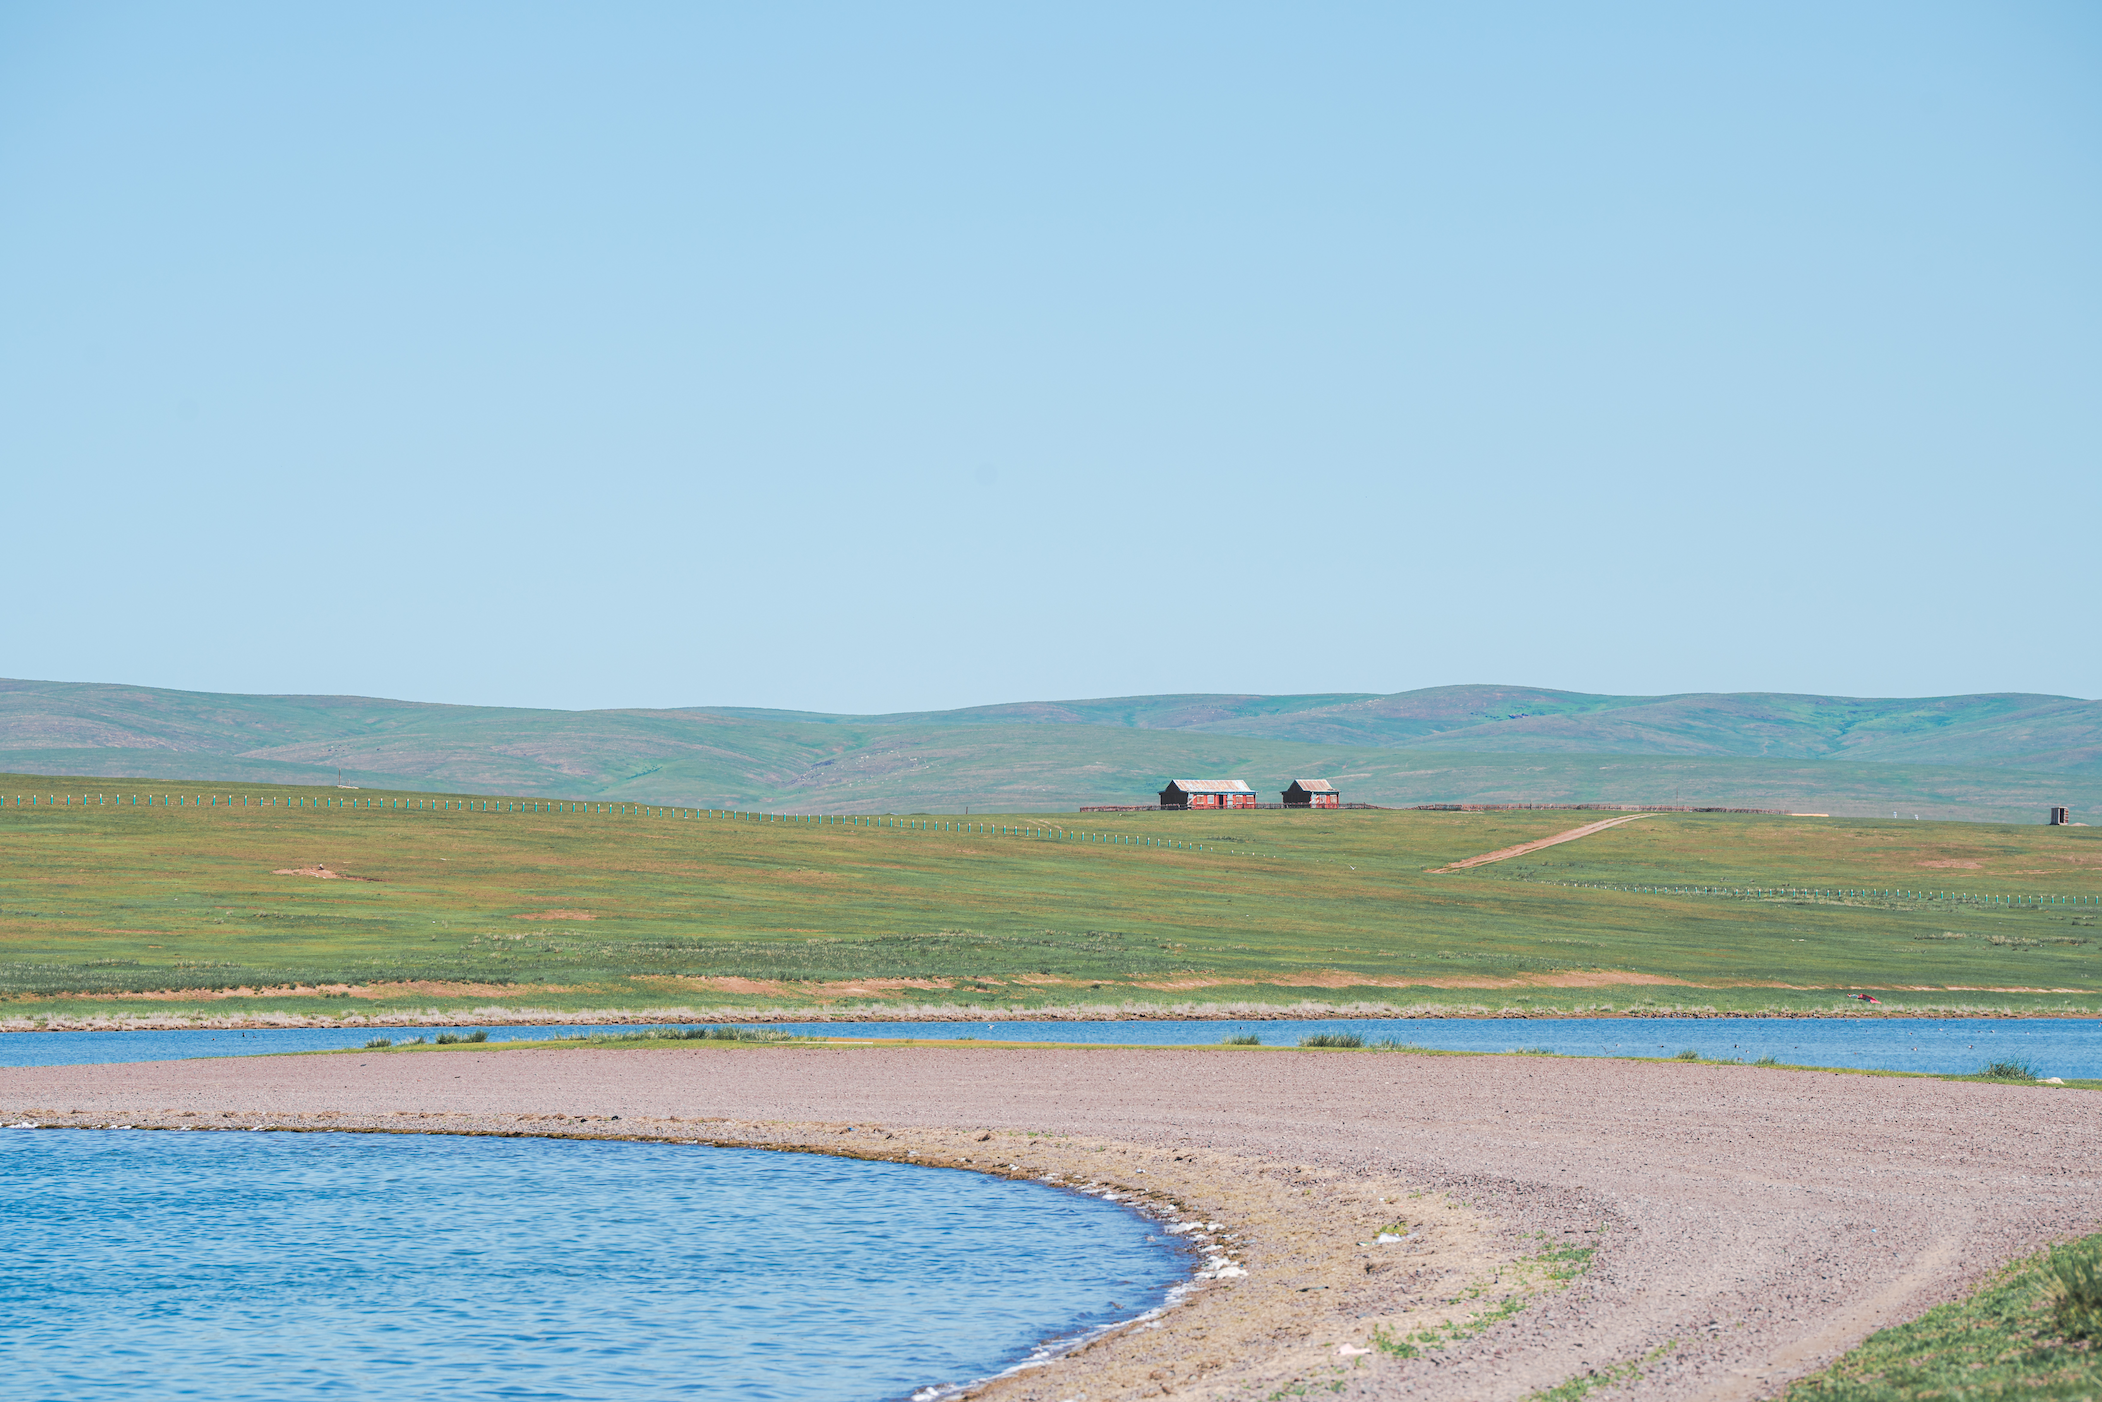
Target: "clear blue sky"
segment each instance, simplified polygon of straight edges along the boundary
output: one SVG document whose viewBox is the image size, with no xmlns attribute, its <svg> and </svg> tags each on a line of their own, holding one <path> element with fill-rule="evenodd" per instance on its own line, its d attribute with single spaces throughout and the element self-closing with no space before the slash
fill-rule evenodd
<svg viewBox="0 0 2102 1402">
<path fill-rule="evenodd" d="M 11 4 L 0 9 L 0 486 L 6 522 L 0 675 L 552 706 L 744 704 L 859 711 L 1163 691 L 1380 691 L 1485 680 L 1596 691 L 1785 690 L 1898 696 L 2010 689 L 2102 696 L 2095 542 L 2102 492 L 2102 8 L 2091 3 L 1287 5 Z"/>
</svg>

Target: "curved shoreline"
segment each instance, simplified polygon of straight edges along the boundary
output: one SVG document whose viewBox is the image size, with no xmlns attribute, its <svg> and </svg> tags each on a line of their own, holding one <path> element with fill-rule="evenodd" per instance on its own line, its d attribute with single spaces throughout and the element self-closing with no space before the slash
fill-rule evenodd
<svg viewBox="0 0 2102 1402">
<path fill-rule="evenodd" d="M 1192 1268 L 1162 1306 L 1068 1339 L 1042 1341 L 1027 1356 L 968 1383 L 928 1384 L 926 1400 L 1026 1398 L 1108 1390 L 1124 1395 L 1172 1390 L 1156 1386 L 1164 1376 L 1204 1377 L 1209 1385 L 1257 1386 L 1297 1380 L 1329 1361 L 1326 1347 L 1264 1347 L 1279 1330 L 1342 1323 L 1298 1295 L 1347 1291 L 1354 1310 L 1376 1309 L 1379 1325 L 1402 1333 L 1450 1326 L 1469 1287 L 1480 1279 L 1527 1275 L 1514 1234 L 1497 1230 L 1484 1215 L 1399 1180 L 1339 1184 L 1333 1175 L 1277 1177 L 1260 1163 L 1090 1137 L 1087 1143 L 1009 1130 L 940 1130 L 872 1125 L 605 1117 L 448 1115 L 398 1111 L 384 1117 L 187 1112 L 130 1117 L 121 1125 L 90 1115 L 45 1113 L 33 1124 L 8 1124 L 6 1129 L 399 1134 L 642 1142 L 802 1153 L 983 1173 L 1093 1195 L 1162 1225 L 1192 1256 Z M 1252 1256 L 1303 1257 L 1307 1245 L 1330 1237 L 1377 1232 L 1405 1214 L 1411 1219 L 1408 1238 L 1382 1245 L 1367 1241 L 1349 1261 L 1299 1259 L 1290 1275 L 1252 1272 L 1242 1262 Z M 1366 1289 L 1355 1269 L 1377 1255 L 1381 1278 Z M 1313 1207 L 1291 1201 L 1318 1180 L 1324 1191 Z M 1403 1262 L 1418 1265 L 1407 1275 L 1384 1268 Z"/>
<path fill-rule="evenodd" d="M 1688 1063 L 1290 1051 L 1234 1057 L 1161 1049 L 722 1042 L 634 1050 L 558 1044 L 20 1069 L 0 1084 L 0 1111 L 49 1123 L 194 1124 L 663 1138 L 889 1157 L 1105 1187 L 1226 1225 L 1215 1240 L 1248 1275 L 1218 1275 L 1178 1309 L 974 1392 L 1018 1402 L 1175 1392 L 1226 1400 L 1310 1385 L 1362 1397 L 1515 1398 L 1597 1372 L 1637 1370 L 1654 1396 L 1752 1399 L 1824 1364 L 1874 1330 L 1956 1295 L 2003 1261 L 2102 1224 L 2102 1123 L 2086 1099 L 2046 1089 Z M 1374 1229 L 1399 1222 L 1420 1232 L 1381 1244 Z"/>
</svg>

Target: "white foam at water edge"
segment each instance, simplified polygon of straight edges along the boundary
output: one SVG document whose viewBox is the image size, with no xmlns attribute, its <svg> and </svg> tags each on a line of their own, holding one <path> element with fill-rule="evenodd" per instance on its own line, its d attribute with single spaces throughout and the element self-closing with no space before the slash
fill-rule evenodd
<svg viewBox="0 0 2102 1402">
<path fill-rule="evenodd" d="M 1245 1276 L 1247 1271 L 1227 1259 L 1223 1268 L 1216 1268 L 1225 1255 L 1217 1246 L 1207 1246 L 1206 1268 L 1193 1273 L 1189 1279 L 1169 1285 L 1160 1306 L 1125 1320 L 1109 1322 L 1066 1338 L 1048 1340 L 1037 1345 L 1026 1358 L 995 1374 L 962 1384 L 945 1384 L 923 1387 L 910 1394 L 909 1402 L 945 1402 L 983 1384 L 1042 1366 L 1078 1350 L 1102 1335 L 1121 1330 L 1157 1328 L 1166 1312 L 1181 1305 L 1205 1281 L 1221 1276 Z M 1219 1222 L 1195 1221 L 1163 1227 L 1165 1233 L 1219 1229 Z M 1123 1201 L 1114 1191 L 1093 1186 L 1066 1189 L 1110 1201 Z M 1160 1213 L 1136 1202 L 1126 1210 L 1156 1222 L 1163 1220 Z M 1085 1402 L 1085 1393 L 1062 1402 Z"/>
</svg>

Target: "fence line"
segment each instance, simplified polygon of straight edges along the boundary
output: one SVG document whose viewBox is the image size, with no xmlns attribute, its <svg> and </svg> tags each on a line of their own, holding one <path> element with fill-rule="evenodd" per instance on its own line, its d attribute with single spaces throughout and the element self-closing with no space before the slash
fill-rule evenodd
<svg viewBox="0 0 2102 1402">
<path fill-rule="evenodd" d="M 1431 803 L 1400 807 L 1362 803 L 1344 803 L 1327 809 L 1313 805 L 1259 802 L 1198 808 L 1183 805 L 1142 804 L 1081 806 L 1079 812 L 1190 812 L 1216 814 L 1247 810 L 1318 811 L 1356 810 L 1369 811 L 1450 812 L 1575 811 L 1756 814 L 1776 816 L 1825 816 L 1797 814 L 1789 811 L 1748 808 L 1594 803 L 1493 804 Z"/>
<path fill-rule="evenodd" d="M 1369 811 L 1399 811 L 1388 806 L 1363 803 L 1352 803 L 1333 805 L 1294 804 L 1259 802 L 1234 805 L 1195 807 L 1187 805 L 1140 804 L 1126 805 L 1085 805 L 1076 810 L 1082 813 L 1191 812 L 1207 815 L 1249 810 L 1310 811 L 1362 810 Z"/>
<path fill-rule="evenodd" d="M 1860 906 L 1866 904 L 1967 907 L 1982 909 L 2094 909 L 2102 905 L 2102 896 L 2065 895 L 2054 893 L 1979 893 L 1915 890 L 1907 888 L 1817 888 L 1793 886 L 1749 887 L 1691 885 L 1650 885 L 1615 883 L 1552 882 L 1547 884 L 1573 889 L 1587 889 L 1652 895 L 1788 901 L 1813 904 L 1830 903 Z"/>
<path fill-rule="evenodd" d="M 1407 811 L 1499 812 L 1512 811 L 1602 811 L 1613 812 L 1753 814 L 1775 816 L 1827 816 L 1795 813 L 1785 810 L 1727 807 L 1702 807 L 1675 805 L 1649 805 L 1598 803 L 1566 803 L 1562 804 L 1425 804 L 1415 805 Z"/>
</svg>

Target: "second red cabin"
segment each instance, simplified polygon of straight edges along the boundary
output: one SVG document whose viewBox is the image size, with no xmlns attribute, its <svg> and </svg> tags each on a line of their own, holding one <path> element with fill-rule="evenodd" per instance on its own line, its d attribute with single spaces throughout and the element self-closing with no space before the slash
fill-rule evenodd
<svg viewBox="0 0 2102 1402">
<path fill-rule="evenodd" d="M 1281 796 L 1286 807 L 1337 808 L 1341 806 L 1340 792 L 1327 780 L 1315 779 L 1294 779 Z"/>
</svg>

